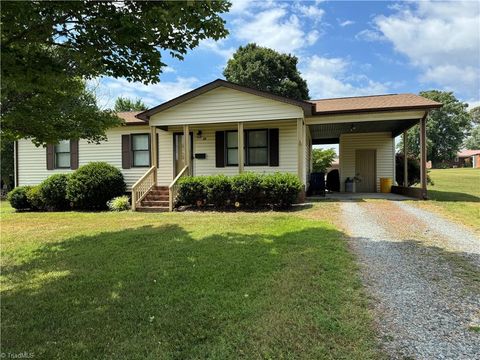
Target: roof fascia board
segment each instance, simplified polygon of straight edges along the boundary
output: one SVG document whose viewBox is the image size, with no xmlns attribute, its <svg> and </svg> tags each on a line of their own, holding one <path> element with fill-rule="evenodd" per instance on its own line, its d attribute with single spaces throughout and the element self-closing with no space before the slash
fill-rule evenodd
<svg viewBox="0 0 480 360">
<path fill-rule="evenodd" d="M 305 118 L 305 124 L 308 125 L 335 123 L 349 123 L 353 122 L 376 121 L 401 120 L 414 119 L 420 119 L 425 115 L 425 110 L 421 111 L 386 111 L 366 113 L 346 114 L 331 115 L 319 116 L 313 116 Z"/>
</svg>

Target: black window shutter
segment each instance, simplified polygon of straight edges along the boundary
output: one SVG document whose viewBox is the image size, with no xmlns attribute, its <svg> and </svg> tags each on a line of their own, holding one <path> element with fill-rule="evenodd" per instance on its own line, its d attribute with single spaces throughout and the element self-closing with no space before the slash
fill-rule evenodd
<svg viewBox="0 0 480 360">
<path fill-rule="evenodd" d="M 272 166 L 279 166 L 279 130 L 280 129 L 277 128 L 273 129 L 269 129 L 269 165 Z"/>
<path fill-rule="evenodd" d="M 46 162 L 47 170 L 53 170 L 55 166 L 54 165 L 54 144 L 47 144 L 46 149 Z"/>
<path fill-rule="evenodd" d="M 223 131 L 216 131 L 215 136 L 215 151 L 216 167 L 225 167 L 225 132 Z"/>
<path fill-rule="evenodd" d="M 78 139 L 74 139 L 70 140 L 70 161 L 71 169 L 75 170 L 76 169 L 78 168 L 79 164 L 79 143 Z"/>
<path fill-rule="evenodd" d="M 122 167 L 123 169 L 127 169 L 131 168 L 131 162 L 132 164 L 131 157 L 131 138 L 129 134 L 125 135 L 122 135 Z"/>
</svg>

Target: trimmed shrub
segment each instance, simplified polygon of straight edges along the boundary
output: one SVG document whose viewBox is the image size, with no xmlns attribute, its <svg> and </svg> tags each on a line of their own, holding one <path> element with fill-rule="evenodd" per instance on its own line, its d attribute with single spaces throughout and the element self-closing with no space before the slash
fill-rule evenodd
<svg viewBox="0 0 480 360">
<path fill-rule="evenodd" d="M 88 209 L 95 210 L 107 208 L 107 202 L 113 198 L 125 194 L 126 186 L 122 173 L 115 167 L 104 162 L 93 162 L 81 167 L 71 174 L 67 182 L 66 193 L 67 200 L 71 202 L 73 207 L 79 209 Z"/>
<path fill-rule="evenodd" d="M 129 196 L 126 195 L 122 196 L 116 197 L 107 202 L 107 205 L 110 211 L 125 211 L 130 209 L 130 201 Z"/>
<path fill-rule="evenodd" d="M 44 210 L 45 208 L 45 204 L 41 194 L 41 190 L 39 185 L 36 186 L 32 187 L 26 192 L 26 194 L 27 198 L 30 205 L 30 209 L 33 210 Z"/>
<path fill-rule="evenodd" d="M 197 206 L 206 202 L 207 189 L 205 183 L 206 177 L 191 177 L 187 176 L 180 179 L 178 183 L 179 187 L 178 195 L 176 200 L 179 205 L 190 205 Z"/>
<path fill-rule="evenodd" d="M 31 186 L 18 186 L 8 193 L 7 198 L 8 201 L 10 202 L 11 206 L 17 210 L 26 210 L 31 208 L 31 205 L 29 201 L 27 196 L 27 192 L 33 187 Z"/>
<path fill-rule="evenodd" d="M 266 203 L 276 207 L 284 208 L 290 206 L 295 203 L 302 188 L 302 185 L 298 177 L 292 174 L 286 173 L 277 173 L 270 175 L 265 175 L 263 178 L 263 186 L 265 193 L 265 199 Z"/>
<path fill-rule="evenodd" d="M 270 175 L 261 175 L 253 173 L 244 173 L 236 176 L 228 177 L 223 175 L 188 177 L 180 178 L 178 195 L 176 199 L 176 205 L 190 205 L 199 207 L 208 204 L 220 209 L 235 204 L 235 207 L 256 208 L 267 205 L 283 208 L 288 207 L 295 203 L 302 188 L 302 185 L 298 177 L 292 174 L 282 173 L 277 173 Z"/>
<path fill-rule="evenodd" d="M 257 174 L 253 173 L 246 172 L 232 177 L 232 191 L 235 201 L 239 203 L 240 206 L 244 206 L 250 208 L 257 207 L 263 205 L 265 200 L 264 191 L 262 184 L 262 176 Z"/>
<path fill-rule="evenodd" d="M 55 174 L 50 176 L 39 185 L 40 189 L 40 194 L 43 199 L 45 206 L 48 210 L 64 210 L 69 209 L 70 203 L 66 197 L 66 190 L 68 181 L 70 174 Z"/>
<path fill-rule="evenodd" d="M 206 190 L 206 200 L 208 204 L 211 204 L 218 208 L 226 207 L 230 204 L 232 196 L 232 183 L 231 178 L 224 175 L 215 175 L 213 176 L 209 176 L 205 178 L 204 183 Z"/>
</svg>

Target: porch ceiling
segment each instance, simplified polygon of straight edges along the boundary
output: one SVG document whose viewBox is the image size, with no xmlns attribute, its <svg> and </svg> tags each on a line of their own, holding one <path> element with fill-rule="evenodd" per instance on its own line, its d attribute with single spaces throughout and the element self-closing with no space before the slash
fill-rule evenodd
<svg viewBox="0 0 480 360">
<path fill-rule="evenodd" d="M 316 124 L 309 126 L 313 144 L 329 144 L 338 142 L 341 134 L 346 133 L 361 133 L 384 132 L 391 132 L 393 137 L 395 137 L 418 123 L 419 119 L 410 119 L 406 120 L 400 120 L 372 121 L 345 123 Z"/>
</svg>

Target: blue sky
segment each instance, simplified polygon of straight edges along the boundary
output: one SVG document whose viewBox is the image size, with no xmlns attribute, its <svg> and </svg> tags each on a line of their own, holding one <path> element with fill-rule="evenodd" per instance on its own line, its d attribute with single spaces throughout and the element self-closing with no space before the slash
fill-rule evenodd
<svg viewBox="0 0 480 360">
<path fill-rule="evenodd" d="M 138 83 L 129 83 L 123 79 L 106 78 L 98 80 L 95 85 L 100 104 L 105 107 L 110 107 L 118 96 L 140 98 L 149 106 L 154 106 L 217 78 L 223 78 L 222 71 L 228 59 L 238 46 L 251 42 L 296 55 L 299 60 L 299 69 L 308 83 L 312 99 L 321 98 L 408 92 L 417 93 L 422 90 L 437 89 L 453 91 L 457 97 L 473 106 L 480 105 L 480 1 L 441 2 L 437 1 L 405 2 L 374 1 L 370 2 L 352 1 L 234 1 L 230 12 L 224 16 L 230 34 L 226 39 L 216 42 L 210 40 L 202 42 L 200 46 L 187 54 L 183 62 L 165 56 L 163 60 L 169 65 L 161 76 L 161 83 L 146 86 Z"/>
</svg>

